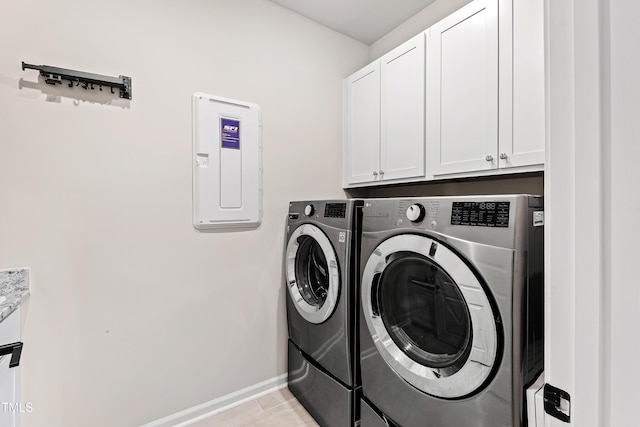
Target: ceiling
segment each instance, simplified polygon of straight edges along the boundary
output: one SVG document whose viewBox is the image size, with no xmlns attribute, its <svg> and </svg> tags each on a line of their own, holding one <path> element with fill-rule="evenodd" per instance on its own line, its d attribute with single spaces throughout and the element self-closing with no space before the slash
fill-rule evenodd
<svg viewBox="0 0 640 427">
<path fill-rule="evenodd" d="M 334 30 L 366 44 L 370 45 L 417 13 L 435 0 L 404 0 L 400 1 L 384 0 L 270 0 L 270 1 Z"/>
</svg>

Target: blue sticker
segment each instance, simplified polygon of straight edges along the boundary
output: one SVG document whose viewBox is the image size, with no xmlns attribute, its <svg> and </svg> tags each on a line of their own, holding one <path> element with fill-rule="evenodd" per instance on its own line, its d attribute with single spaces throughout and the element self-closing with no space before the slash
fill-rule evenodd
<svg viewBox="0 0 640 427">
<path fill-rule="evenodd" d="M 221 118 L 220 129 L 221 127 L 221 144 L 222 148 L 240 149 L 240 121 L 231 119 Z"/>
</svg>

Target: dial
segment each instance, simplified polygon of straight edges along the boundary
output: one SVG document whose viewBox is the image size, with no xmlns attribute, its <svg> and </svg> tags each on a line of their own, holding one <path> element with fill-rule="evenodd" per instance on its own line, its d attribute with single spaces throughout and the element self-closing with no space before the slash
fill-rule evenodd
<svg viewBox="0 0 640 427">
<path fill-rule="evenodd" d="M 311 204 L 308 205 L 307 204 L 304 210 L 304 214 L 308 217 L 313 215 L 315 211 L 315 209 L 313 205 Z"/>
<path fill-rule="evenodd" d="M 419 222 L 423 220 L 425 216 L 425 208 L 420 204 L 413 204 L 408 208 L 406 213 L 407 219 L 408 219 L 412 222 L 415 223 Z"/>
</svg>

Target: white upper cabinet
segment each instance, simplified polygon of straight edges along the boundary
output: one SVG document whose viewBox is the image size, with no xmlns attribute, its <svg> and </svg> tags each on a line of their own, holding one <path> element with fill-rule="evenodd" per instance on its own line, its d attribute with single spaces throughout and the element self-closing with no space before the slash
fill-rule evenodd
<svg viewBox="0 0 640 427">
<path fill-rule="evenodd" d="M 427 58 L 427 142 L 429 148 L 430 173 L 438 175 L 474 171 L 490 170 L 497 166 L 498 116 L 498 21 L 497 0 L 476 0 L 431 27 L 431 35 Z"/>
<path fill-rule="evenodd" d="M 425 137 L 424 133 L 425 71 L 425 34 L 420 34 L 382 57 L 380 62 L 381 70 L 381 141 L 380 145 L 381 159 L 380 179 L 397 179 L 417 177 L 423 177 L 425 173 Z"/>
<path fill-rule="evenodd" d="M 544 17 L 544 0 L 500 1 L 500 104 L 499 168 L 508 168 L 543 164 L 545 159 L 545 116 Z"/>
<path fill-rule="evenodd" d="M 345 149 L 344 158 L 346 183 L 351 184 L 370 182 L 377 179 L 380 168 L 380 62 L 376 61 L 347 78 L 344 82 L 345 104 Z"/>
<path fill-rule="evenodd" d="M 424 177 L 425 172 L 424 135 L 425 34 L 422 33 L 345 79 L 345 186 L 363 183 Z"/>
<path fill-rule="evenodd" d="M 474 0 L 345 80 L 345 136 L 344 187 L 379 183 L 391 183 L 478 176 L 543 170 L 544 165 L 545 133 L 544 0 Z"/>
<path fill-rule="evenodd" d="M 427 48 L 427 138 L 429 171 L 435 178 L 453 174 L 468 176 L 480 174 L 541 170 L 544 163 L 545 131 L 544 32 L 543 0 L 476 0 L 431 27 L 431 41 Z"/>
</svg>

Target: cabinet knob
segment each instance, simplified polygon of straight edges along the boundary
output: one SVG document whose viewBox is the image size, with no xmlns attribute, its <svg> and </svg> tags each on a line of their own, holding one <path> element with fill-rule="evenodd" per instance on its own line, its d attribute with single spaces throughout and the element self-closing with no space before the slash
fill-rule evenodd
<svg viewBox="0 0 640 427">
<path fill-rule="evenodd" d="M 373 176 L 376 177 L 377 177 L 378 173 L 377 171 L 373 171 Z"/>
<path fill-rule="evenodd" d="M 492 155 L 487 155 L 485 158 L 486 161 L 488 162 L 492 162 L 494 159 Z"/>
<path fill-rule="evenodd" d="M 500 159 L 504 160 L 508 159 L 508 155 L 505 153 L 501 153 L 499 157 L 500 157 Z"/>
<path fill-rule="evenodd" d="M 380 170 L 379 172 L 381 179 L 384 174 L 384 171 Z"/>
</svg>

